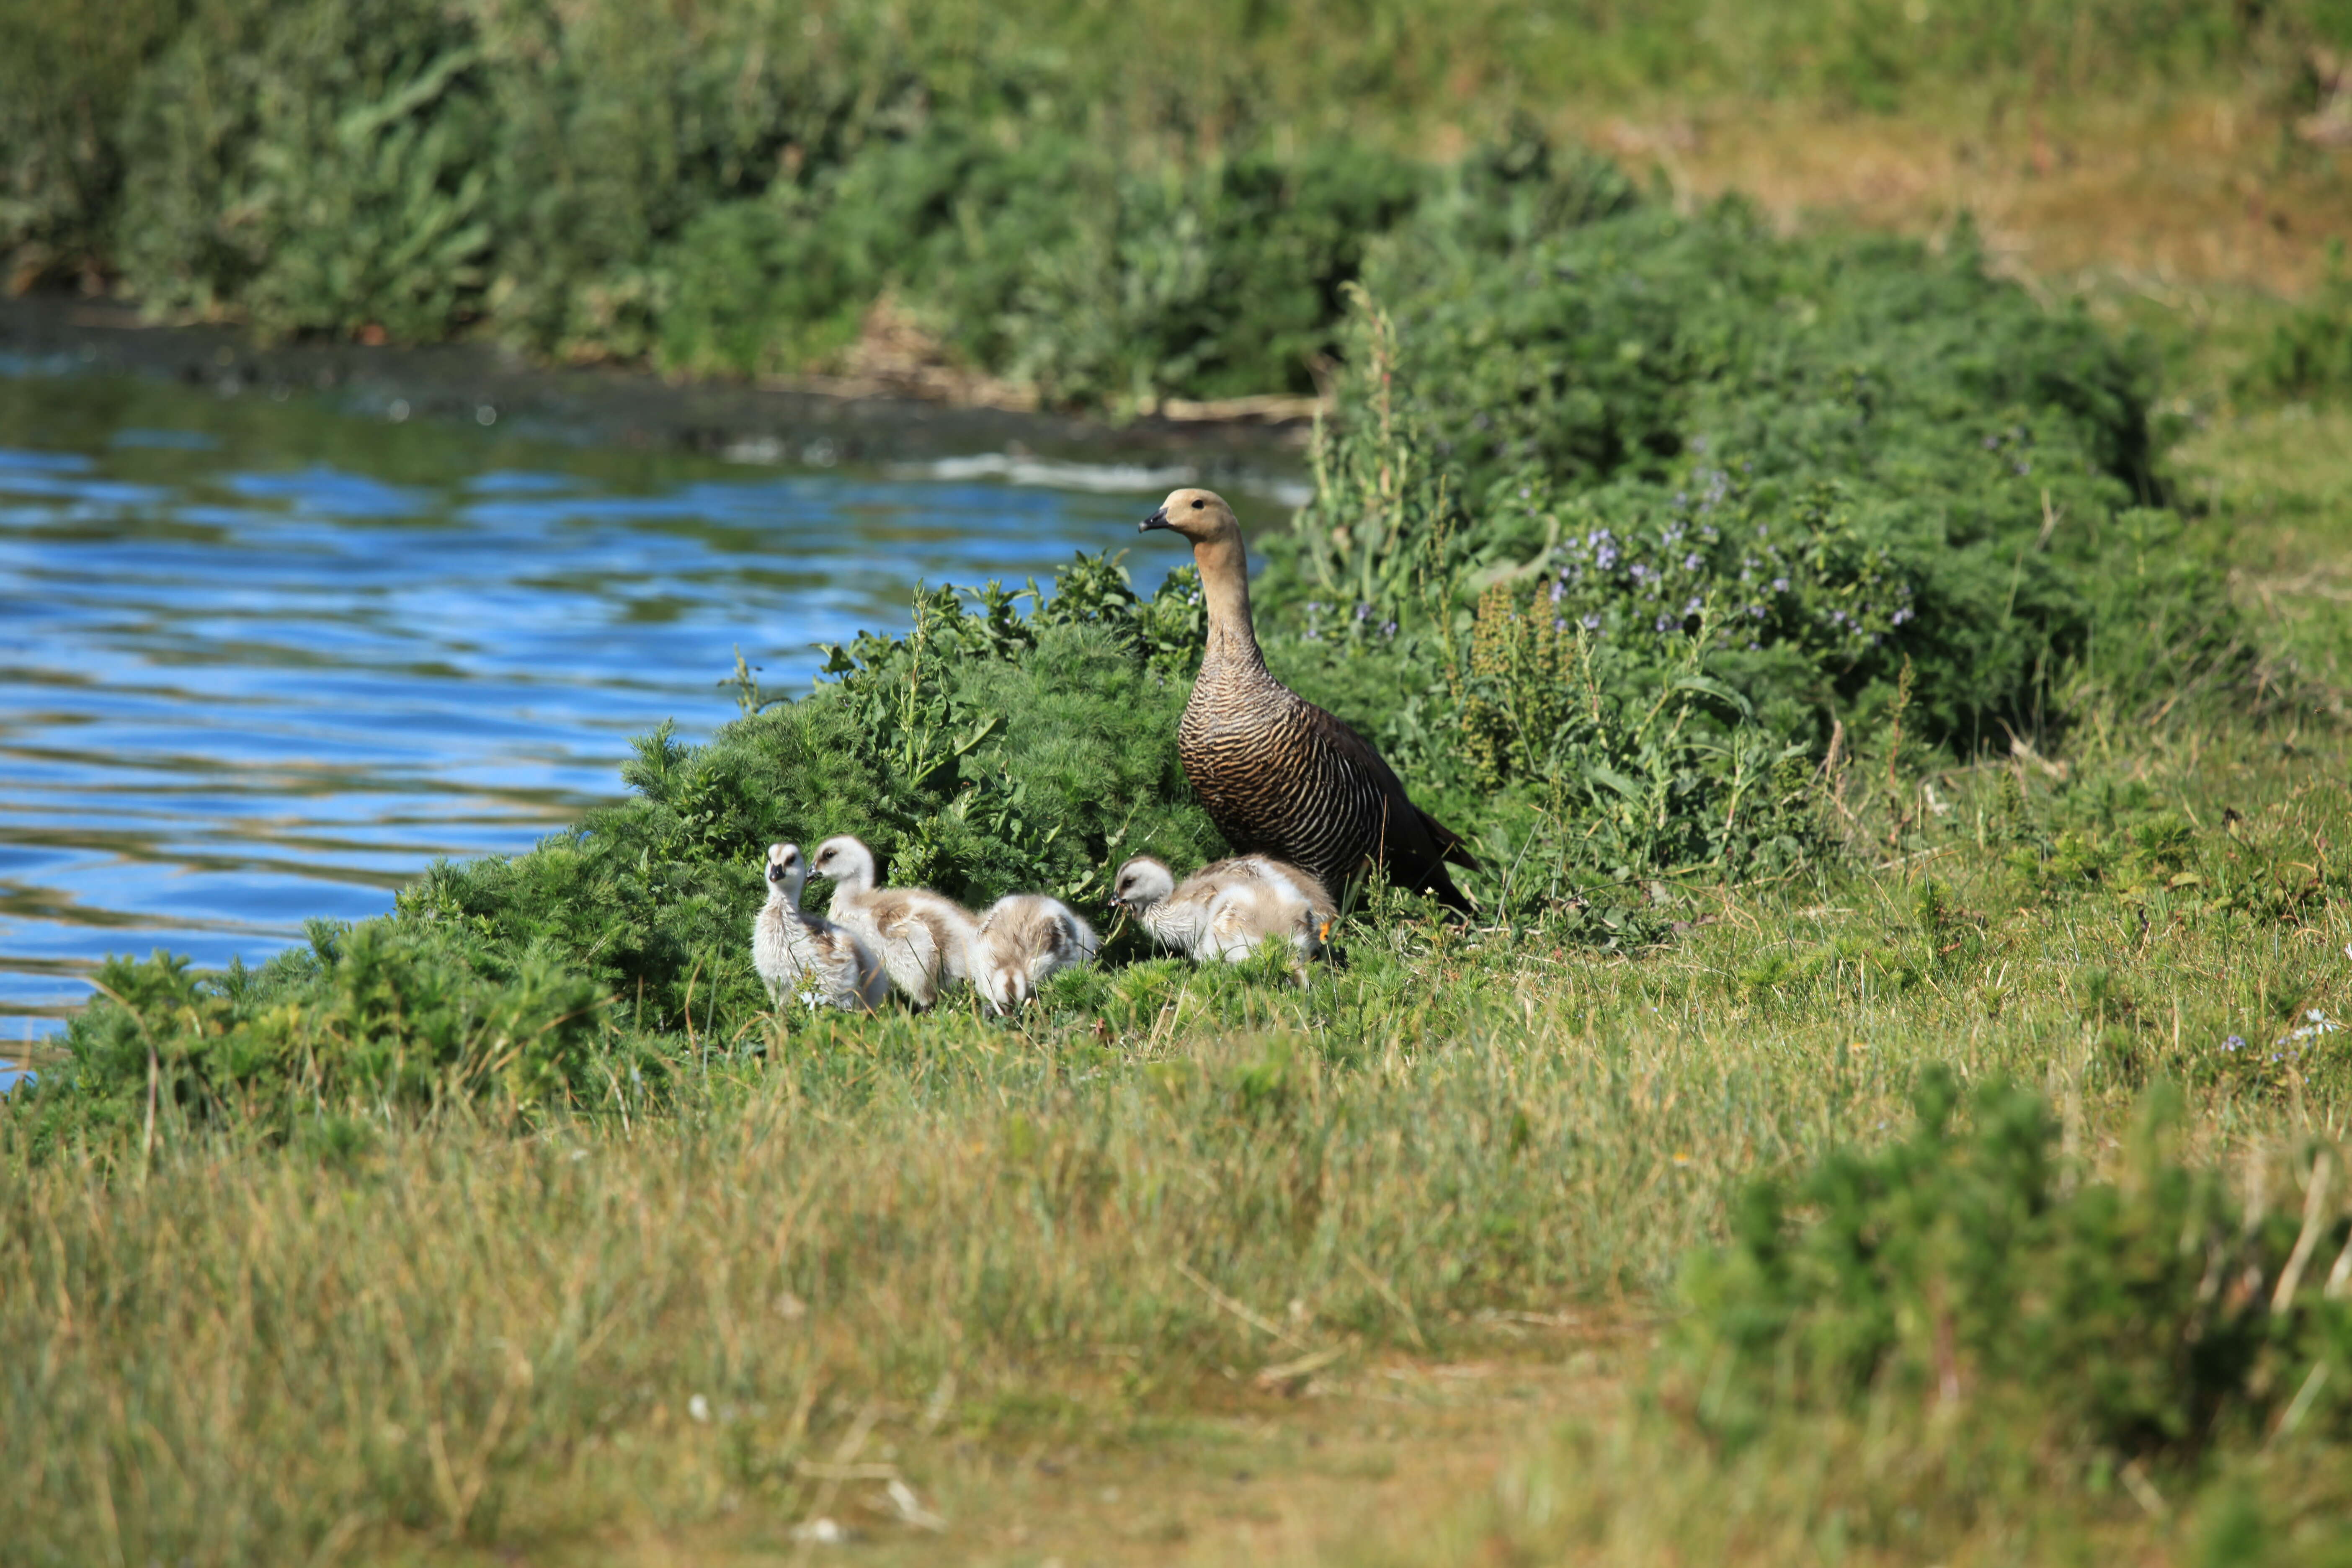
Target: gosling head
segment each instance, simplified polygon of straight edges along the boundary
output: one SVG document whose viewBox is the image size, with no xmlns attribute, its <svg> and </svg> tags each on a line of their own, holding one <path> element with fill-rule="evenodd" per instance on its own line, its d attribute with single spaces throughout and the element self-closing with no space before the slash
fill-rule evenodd
<svg viewBox="0 0 2352 1568">
<path fill-rule="evenodd" d="M 1171 868 L 1155 858 L 1145 856 L 1132 858 L 1120 867 L 1114 882 L 1113 903 L 1138 914 L 1168 898 L 1174 891 L 1175 882 Z"/>
<path fill-rule="evenodd" d="M 807 869 L 797 846 L 790 843 L 777 843 L 768 847 L 764 875 L 772 896 L 780 895 L 796 906 L 806 880 Z"/>
<path fill-rule="evenodd" d="M 833 879 L 844 891 L 859 892 L 872 889 L 876 875 L 876 863 L 871 851 L 862 841 L 853 836 L 840 836 L 826 840 L 818 847 L 811 865 L 814 876 Z"/>
<path fill-rule="evenodd" d="M 1229 540 L 1238 543 L 1242 536 L 1238 521 L 1225 501 L 1213 491 L 1193 488 L 1181 488 L 1171 492 L 1160 508 L 1139 523 L 1139 531 L 1167 530 L 1176 531 L 1198 546 Z"/>
</svg>

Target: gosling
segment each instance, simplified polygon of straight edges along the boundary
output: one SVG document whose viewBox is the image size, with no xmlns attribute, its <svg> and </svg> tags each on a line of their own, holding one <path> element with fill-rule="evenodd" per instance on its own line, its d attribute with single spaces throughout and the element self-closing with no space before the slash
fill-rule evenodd
<svg viewBox="0 0 2352 1568">
<path fill-rule="evenodd" d="M 1155 940 L 1198 961 L 1243 962 L 1268 937 L 1282 938 L 1293 947 L 1298 978 L 1304 984 L 1307 963 L 1323 952 L 1337 910 L 1323 883 L 1297 867 L 1263 856 L 1250 855 L 1211 863 L 1177 884 L 1170 867 L 1153 857 L 1136 857 L 1121 866 L 1114 883 L 1114 901 L 1132 911 Z"/>
<path fill-rule="evenodd" d="M 982 915 L 971 951 L 971 982 L 1000 1016 L 1033 1000 L 1044 980 L 1061 970 L 1093 962 L 1098 951 L 1098 938 L 1089 924 L 1059 900 L 1043 895 L 1017 894 L 1001 899 Z"/>
<path fill-rule="evenodd" d="M 837 886 L 829 912 L 833 919 L 866 943 L 879 959 L 891 982 L 918 1009 L 932 1007 L 944 986 L 967 981 L 970 972 L 970 946 L 978 931 L 975 917 L 962 906 L 939 894 L 922 889 L 877 889 L 875 859 L 869 848 L 855 837 L 840 836 L 820 844 L 813 862 L 814 874 L 833 879 Z"/>
<path fill-rule="evenodd" d="M 755 921 L 752 947 L 754 966 L 778 1006 L 797 994 L 813 1008 L 826 1005 L 850 1011 L 872 1011 L 887 995 L 887 978 L 872 952 L 850 931 L 821 917 L 803 912 L 799 906 L 808 871 L 796 844 L 780 843 L 770 846 L 766 858 L 767 901 Z"/>
</svg>

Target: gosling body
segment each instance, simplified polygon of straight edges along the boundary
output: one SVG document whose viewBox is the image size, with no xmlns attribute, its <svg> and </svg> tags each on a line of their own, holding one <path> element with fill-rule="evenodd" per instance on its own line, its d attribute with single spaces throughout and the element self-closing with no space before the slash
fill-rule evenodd
<svg viewBox="0 0 2352 1568">
<path fill-rule="evenodd" d="M 1179 760 L 1213 821 L 1239 855 L 1264 855 L 1298 867 L 1327 889 L 1340 889 L 1378 865 L 1396 885 L 1428 892 L 1465 915 L 1472 910 L 1445 867 L 1478 868 L 1462 838 L 1412 803 L 1401 781 L 1377 750 L 1349 726 L 1284 686 L 1267 669 L 1252 626 L 1245 551 L 1237 521 L 1223 500 L 1209 490 L 1180 488 L 1139 527 L 1171 530 L 1192 542 L 1207 605 L 1206 651 L 1180 725 Z"/>
<path fill-rule="evenodd" d="M 1093 962 L 1099 946 L 1094 929 L 1061 901 L 1043 895 L 1015 894 L 1001 900 L 982 914 L 971 950 L 971 982 L 997 1014 L 1004 1014 L 1031 1001 L 1045 980 L 1061 970 Z"/>
<path fill-rule="evenodd" d="M 1252 855 L 1213 862 L 1178 882 L 1167 864 L 1150 857 L 1135 857 L 1120 868 L 1114 883 L 1116 901 L 1129 909 L 1154 940 L 1199 962 L 1243 962 L 1267 938 L 1282 939 L 1293 948 L 1297 969 L 1303 980 L 1307 963 L 1322 954 L 1336 910 L 1327 888 L 1302 868 L 1265 856 Z"/>
<path fill-rule="evenodd" d="M 811 865 L 815 875 L 835 879 L 836 887 L 828 914 L 864 942 L 879 960 L 890 981 L 917 1008 L 931 1007 L 946 986 L 964 983 L 970 975 L 971 944 L 979 926 L 974 915 L 952 900 L 924 889 L 877 889 L 876 861 L 868 847 L 854 837 L 841 835 L 820 845 Z"/>
<path fill-rule="evenodd" d="M 832 1006 L 853 1011 L 871 1011 L 887 995 L 888 980 L 874 953 L 850 931 L 822 917 L 803 912 L 800 905 L 808 870 L 795 844 L 772 844 L 766 857 L 767 901 L 754 921 L 753 964 L 777 1006 L 796 996 L 811 1007 Z"/>
</svg>

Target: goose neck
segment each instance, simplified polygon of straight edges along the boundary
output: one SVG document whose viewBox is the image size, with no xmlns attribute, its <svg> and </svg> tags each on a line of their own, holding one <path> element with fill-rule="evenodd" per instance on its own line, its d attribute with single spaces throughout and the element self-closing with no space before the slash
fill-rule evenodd
<svg viewBox="0 0 2352 1568">
<path fill-rule="evenodd" d="M 1238 663 L 1263 666 L 1262 656 L 1254 634 L 1244 549 L 1239 538 L 1224 538 L 1196 545 L 1195 558 L 1202 580 L 1207 623 L 1205 664 Z"/>
</svg>

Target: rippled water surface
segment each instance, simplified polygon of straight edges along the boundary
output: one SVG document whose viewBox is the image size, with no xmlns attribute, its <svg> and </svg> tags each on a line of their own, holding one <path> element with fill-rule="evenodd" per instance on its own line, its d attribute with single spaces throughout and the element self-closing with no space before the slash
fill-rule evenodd
<svg viewBox="0 0 2352 1568">
<path fill-rule="evenodd" d="M 1074 549 L 1134 545 L 1133 521 L 1168 476 L 1052 468 L 1029 476 L 1093 490 L 1017 484 L 1024 465 L 982 454 L 910 473 L 782 470 L 525 440 L 459 425 L 385 424 L 310 405 L 115 377 L 0 378 L 0 1046 L 51 1030 L 89 994 L 82 979 L 103 954 L 167 948 L 211 967 L 299 941 L 305 918 L 358 919 L 388 910 L 393 890 L 433 857 L 515 851 L 615 791 L 626 739 L 671 717 L 693 739 L 733 715 L 726 677 L 739 645 L 770 688 L 803 689 L 827 643 L 864 626 L 903 626 L 913 582 L 1044 576 Z M 1164 550 L 1138 555 L 1138 579 L 1157 581 Z"/>
</svg>

